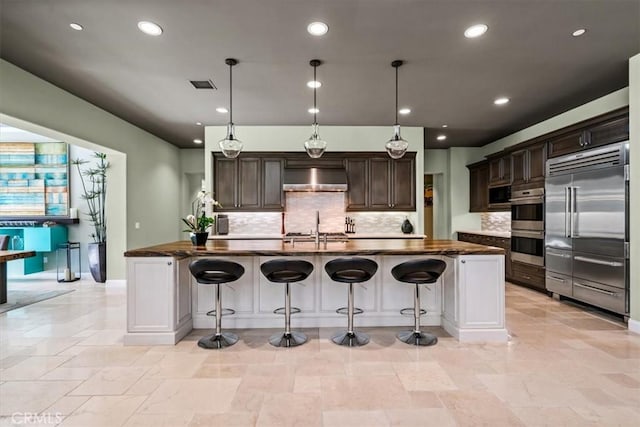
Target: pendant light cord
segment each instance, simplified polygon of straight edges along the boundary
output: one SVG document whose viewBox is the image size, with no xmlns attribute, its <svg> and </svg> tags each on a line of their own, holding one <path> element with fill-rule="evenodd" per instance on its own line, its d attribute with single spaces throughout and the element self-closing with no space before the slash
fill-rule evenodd
<svg viewBox="0 0 640 427">
<path fill-rule="evenodd" d="M 398 125 L 398 68 L 400 67 L 395 67 L 395 75 L 396 73 L 395 80 L 395 124 Z"/>
<path fill-rule="evenodd" d="M 229 64 L 230 72 L 230 98 L 229 119 L 230 123 L 233 123 L 232 114 L 233 109 L 232 104 L 232 69 L 233 65 L 231 64 Z"/>
<path fill-rule="evenodd" d="M 317 120 L 316 113 L 317 115 L 316 98 L 317 83 L 316 74 L 316 70 L 317 66 L 315 64 L 314 67 L 314 78 L 313 76 L 314 82 L 314 124 L 317 124 Z"/>
</svg>

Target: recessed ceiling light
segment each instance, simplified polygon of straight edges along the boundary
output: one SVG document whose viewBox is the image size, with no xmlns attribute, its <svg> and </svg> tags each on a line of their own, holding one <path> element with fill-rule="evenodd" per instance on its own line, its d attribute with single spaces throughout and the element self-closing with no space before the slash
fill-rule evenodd
<svg viewBox="0 0 640 427">
<path fill-rule="evenodd" d="M 218 113 L 228 113 L 228 109 L 224 107 L 220 107 L 216 108 L 216 110 Z"/>
<path fill-rule="evenodd" d="M 196 122 L 194 123 L 198 126 L 202 126 L 202 123 L 200 122 Z"/>
<path fill-rule="evenodd" d="M 447 124 L 443 124 L 442 127 L 442 128 L 446 128 L 449 126 Z"/>
<path fill-rule="evenodd" d="M 488 31 L 488 26 L 484 24 L 477 24 L 467 28 L 464 33 L 465 38 L 475 38 L 481 36 L 486 33 L 487 29 Z"/>
<path fill-rule="evenodd" d="M 499 97 L 494 100 L 494 104 L 497 105 L 502 105 L 507 104 L 510 100 L 509 98 L 505 97 Z"/>
<path fill-rule="evenodd" d="M 161 27 L 157 24 L 149 21 L 139 21 L 137 25 L 140 30 L 141 31 L 146 34 L 153 36 L 157 36 L 161 35 L 163 31 Z"/>
<path fill-rule="evenodd" d="M 315 114 L 319 113 L 319 109 L 315 108 L 309 108 L 308 111 L 310 114 Z"/>
<path fill-rule="evenodd" d="M 575 30 L 572 34 L 575 38 L 576 37 L 583 35 L 584 33 L 585 35 L 586 29 L 582 28 L 580 29 Z"/>
<path fill-rule="evenodd" d="M 202 144 L 203 140 L 202 142 L 202 139 L 197 138 L 192 141 L 196 144 Z"/>
<path fill-rule="evenodd" d="M 411 113 L 411 109 L 407 108 L 400 108 L 398 112 L 403 115 L 406 115 Z"/>
<path fill-rule="evenodd" d="M 83 30 L 83 26 L 77 23 L 72 23 L 68 25 L 73 29 L 77 31 L 81 31 Z"/>
<path fill-rule="evenodd" d="M 328 25 L 322 22 L 313 22 L 308 25 L 307 30 L 310 34 L 316 36 L 320 36 L 325 35 L 328 31 Z"/>
<path fill-rule="evenodd" d="M 447 136 L 442 134 L 440 135 L 438 135 L 436 139 L 439 141 L 443 141 L 446 140 Z"/>
<path fill-rule="evenodd" d="M 312 88 L 320 88 L 322 85 L 323 84 L 319 81 L 315 81 L 316 80 L 312 81 L 308 81 L 307 83 L 307 87 Z"/>
</svg>

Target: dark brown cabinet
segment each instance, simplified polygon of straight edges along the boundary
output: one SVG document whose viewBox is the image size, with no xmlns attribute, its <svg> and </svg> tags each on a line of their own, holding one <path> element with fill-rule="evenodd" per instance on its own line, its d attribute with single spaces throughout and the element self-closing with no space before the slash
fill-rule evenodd
<svg viewBox="0 0 640 427">
<path fill-rule="evenodd" d="M 511 250 L 510 238 L 506 237 L 490 236 L 478 234 L 458 232 L 458 240 L 466 242 L 479 244 L 487 246 L 492 246 L 499 247 L 505 250 L 505 279 L 511 280 L 513 275 L 512 271 Z"/>
<path fill-rule="evenodd" d="M 272 158 L 250 157 L 240 157 L 236 159 L 228 159 L 221 156 L 214 156 L 214 192 L 213 197 L 223 206 L 216 211 L 239 211 L 272 210 L 279 211 L 283 209 L 282 180 L 282 160 Z"/>
<path fill-rule="evenodd" d="M 489 165 L 487 161 L 483 161 L 467 166 L 469 173 L 469 199 L 470 203 L 469 212 L 488 212 L 488 193 L 489 171 Z"/>
<path fill-rule="evenodd" d="M 515 283 L 530 287 L 540 291 L 546 292 L 545 283 L 545 268 L 543 267 L 513 261 L 512 264 L 512 276 L 511 280 Z"/>
<path fill-rule="evenodd" d="M 393 160 L 384 154 L 365 159 L 355 158 L 346 159 L 348 182 L 347 196 L 348 204 L 347 210 L 353 211 L 357 210 L 384 211 L 390 210 L 405 211 L 415 210 L 416 205 L 415 168 L 415 153 L 407 153 L 402 159 Z"/>
<path fill-rule="evenodd" d="M 546 142 L 539 142 L 518 150 L 511 153 L 511 179 L 512 190 L 516 187 L 520 186 L 523 188 L 532 188 L 538 185 L 543 186 L 544 182 L 546 155 Z"/>
<path fill-rule="evenodd" d="M 550 139 L 548 144 L 549 158 L 557 157 L 562 155 L 574 153 L 583 150 L 626 140 L 629 138 L 629 123 L 628 114 L 620 116 L 614 117 L 584 129 L 578 129 Z"/>
<path fill-rule="evenodd" d="M 499 157 L 489 157 L 489 186 L 494 186 L 509 185 L 511 182 L 511 156 L 508 154 L 504 155 L 500 155 Z"/>
<path fill-rule="evenodd" d="M 347 198 L 347 210 L 363 210 L 368 208 L 369 204 L 369 169 L 368 160 L 363 158 L 346 159 L 347 187 L 348 185 Z"/>
</svg>

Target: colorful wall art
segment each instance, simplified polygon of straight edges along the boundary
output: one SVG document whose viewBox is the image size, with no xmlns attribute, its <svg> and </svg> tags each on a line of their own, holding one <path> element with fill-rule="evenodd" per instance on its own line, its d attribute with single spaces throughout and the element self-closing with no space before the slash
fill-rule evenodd
<svg viewBox="0 0 640 427">
<path fill-rule="evenodd" d="M 68 147 L 66 143 L 60 142 L 33 143 L 13 142 L 0 142 L 0 217 L 35 216 L 68 216 L 69 187 L 68 182 L 69 167 L 68 162 Z"/>
</svg>

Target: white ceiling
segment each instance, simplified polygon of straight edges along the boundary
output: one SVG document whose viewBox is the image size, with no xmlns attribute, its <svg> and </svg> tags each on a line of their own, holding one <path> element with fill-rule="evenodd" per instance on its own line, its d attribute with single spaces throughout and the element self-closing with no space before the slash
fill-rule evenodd
<svg viewBox="0 0 640 427">
<path fill-rule="evenodd" d="M 400 124 L 424 127 L 427 147 L 479 146 L 628 85 L 628 58 L 640 52 L 640 0 L 143 0 L 0 0 L 1 57 L 176 145 L 193 148 L 193 138 L 203 138 L 203 129 L 194 122 L 222 126 L 228 118 L 214 109 L 228 104 L 228 69 L 223 60 L 229 56 L 240 60 L 234 70 L 234 121 L 239 125 L 302 125 L 311 123 L 312 91 L 304 84 L 313 77 L 309 59 L 324 60 L 317 73 L 324 86 L 318 91 L 320 125 L 390 125 L 394 122 L 394 72 L 390 61 L 401 58 L 407 62 L 400 70 L 400 105 L 412 108 L 412 114 L 401 117 Z M 144 18 L 161 24 L 165 34 L 154 38 L 141 33 L 135 24 Z M 463 37 L 465 27 L 481 21 L 490 27 L 485 36 L 471 40 Z M 319 39 L 305 32 L 308 22 L 322 20 L 330 26 L 329 33 Z M 189 79 L 213 79 L 219 90 L 198 92 L 189 83 Z M 492 99 L 503 95 L 512 98 L 508 105 L 496 108 Z M 434 141 L 443 124 L 447 124 L 445 143 Z M 579 28 L 588 28 L 585 35 L 573 38 L 570 33 Z M 69 28 L 71 21 L 85 26 L 80 33 Z"/>
</svg>

